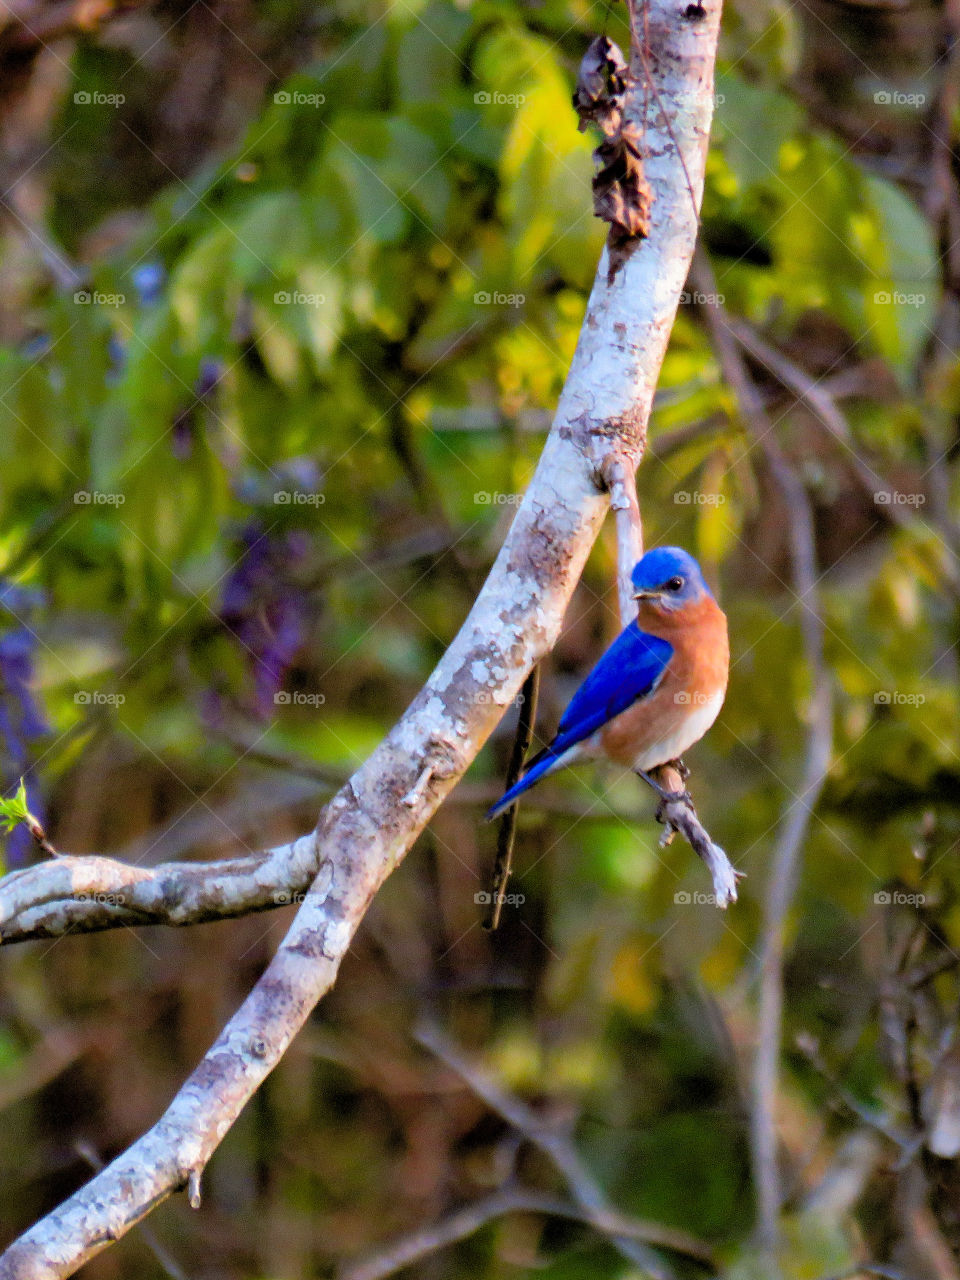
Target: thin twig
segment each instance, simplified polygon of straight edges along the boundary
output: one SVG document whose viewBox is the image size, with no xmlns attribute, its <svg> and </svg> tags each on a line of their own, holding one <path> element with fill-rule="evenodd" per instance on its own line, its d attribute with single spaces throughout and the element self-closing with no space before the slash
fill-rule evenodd
<svg viewBox="0 0 960 1280">
<path fill-rule="evenodd" d="M 815 422 L 840 446 L 864 492 L 876 505 L 880 494 L 890 493 L 894 487 L 863 454 L 855 444 L 849 425 L 825 379 L 815 379 L 742 319 L 725 314 L 725 323 L 743 350 L 811 411 Z M 900 528 L 908 528 L 916 518 L 898 503 L 882 502 L 875 510 L 886 520 Z M 955 584 L 957 579 L 951 568 L 948 572 Z"/>
<path fill-rule="evenodd" d="M 43 853 L 52 858 L 58 858 L 62 856 L 49 839 L 42 824 L 32 813 L 28 813 L 25 820 L 25 824 L 34 842 Z"/>
<path fill-rule="evenodd" d="M 490 908 L 484 925 L 487 930 L 494 931 L 499 925 L 508 881 L 511 873 L 519 804 L 513 804 L 501 816 L 498 828 L 497 847 L 492 884 Z M 523 686 L 517 727 L 505 782 L 506 791 L 519 779 L 525 758 L 533 737 L 540 686 L 540 667 L 538 663 L 528 675 Z"/>
<path fill-rule="evenodd" d="M 614 512 L 617 536 L 618 594 L 621 625 L 626 628 L 636 617 L 638 610 L 631 578 L 632 572 L 643 553 L 642 523 L 637 494 L 635 472 L 621 455 L 614 455 L 604 477 L 610 495 L 611 507 Z"/>
<path fill-rule="evenodd" d="M 92 1033 L 68 1033 L 56 1028 L 47 1034 L 42 1041 L 29 1050 L 19 1064 L 18 1072 L 8 1075 L 5 1071 L 0 1086 L 0 1112 L 42 1090 L 82 1056 L 94 1041 Z"/>
<path fill-rule="evenodd" d="M 675 833 L 681 834 L 704 863 L 710 873 L 714 891 L 714 902 L 721 910 L 737 901 L 737 882 L 746 874 L 735 869 L 725 851 L 715 843 L 702 824 L 691 799 L 684 794 L 685 788 L 679 773 L 670 764 L 653 769 L 652 774 L 664 790 L 684 796 L 680 799 L 660 801 L 657 817 L 665 827 L 659 843 L 662 849 L 671 843 Z"/>
</svg>

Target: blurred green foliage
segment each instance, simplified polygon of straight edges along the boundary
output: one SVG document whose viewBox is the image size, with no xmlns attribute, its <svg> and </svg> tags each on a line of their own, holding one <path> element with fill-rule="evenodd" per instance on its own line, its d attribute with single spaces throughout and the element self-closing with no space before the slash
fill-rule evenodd
<svg viewBox="0 0 960 1280">
<path fill-rule="evenodd" d="M 44 599 L 31 613 L 5 595 L 4 627 L 34 637 L 32 690 L 51 722 L 26 755 L 59 845 L 160 855 L 171 823 L 186 853 L 260 846 L 308 822 L 322 791 L 296 792 L 246 826 L 229 804 L 296 776 L 336 778 L 359 763 L 417 691 L 463 619 L 533 469 L 571 357 L 604 235 L 590 208 L 591 140 L 577 132 L 569 99 L 576 65 L 601 13 L 569 0 L 388 4 L 355 1 L 315 14 L 281 3 L 259 7 L 243 47 L 295 30 L 294 55 L 225 80 L 235 112 L 229 144 L 170 152 L 157 140 L 182 106 L 171 78 L 178 59 L 202 72 L 203 41 L 167 29 L 148 58 L 149 37 L 76 39 L 50 107 L 42 175 L 44 226 L 65 277 L 57 281 L 14 223 L 4 233 L 5 341 L 0 350 L 0 576 Z M 336 1261 L 432 1219 L 491 1183 L 504 1136 L 474 1103 L 449 1101 L 408 1041 L 411 1020 L 429 1002 L 508 1087 L 570 1118 L 584 1154 L 619 1208 L 703 1236 L 738 1280 L 767 1275 L 748 1242 L 753 1210 L 744 1094 L 764 871 L 782 813 L 799 797 L 809 679 L 789 570 L 786 510 L 717 367 L 697 304 L 680 308 L 639 480 L 647 542 L 683 543 L 701 558 L 731 618 L 731 692 L 719 724 L 691 758 L 699 808 L 748 880 L 727 916 L 689 899 L 708 885 L 685 847 L 664 854 L 634 779 L 581 771 L 551 783 L 521 815 L 515 887 L 526 900 L 494 939 L 479 939 L 474 894 L 487 877 L 493 837 L 478 825 L 483 802 L 448 806 L 382 896 L 335 993 L 213 1164 L 210 1229 L 170 1207 L 156 1217 L 174 1253 L 218 1258 L 219 1275 L 324 1275 Z M 851 1115 L 823 1116 L 829 1089 L 791 1045 L 797 1032 L 815 1034 L 851 1090 L 906 1122 L 876 1024 L 878 892 L 892 884 L 927 894 L 925 925 L 947 948 L 960 942 L 956 881 L 958 745 L 955 467 L 960 386 L 948 320 L 956 304 L 936 220 L 917 189 L 830 123 L 796 77 L 812 34 L 788 5 L 743 3 L 727 14 L 702 230 L 726 305 L 842 402 L 850 438 L 838 443 L 766 369 L 754 369 L 777 434 L 815 504 L 828 661 L 837 690 L 835 762 L 811 826 L 788 939 L 785 1140 L 796 1171 L 783 1276 L 811 1278 L 847 1268 L 860 1241 L 879 1248 L 889 1225 L 883 1214 L 804 1217 L 803 1192 L 851 1127 Z M 93 1134 L 106 1156 L 150 1122 L 280 937 L 253 920 L 159 940 L 90 939 L 4 957 L 0 1038 L 0 1225 L 9 1236 L 86 1176 L 70 1142 Z M 583 1227 L 502 1220 L 446 1254 L 434 1275 L 624 1276 L 624 1260 Z M 612 538 L 602 536 L 546 674 L 541 737 L 616 627 Z M 20 1080 L 61 1025 L 82 1028 L 38 1093 Z M 90 1269 L 161 1273 L 134 1238 Z M 509 743 L 509 722 L 470 776 L 495 791 Z M 847 111 L 865 125 L 878 110 L 851 67 Z M 937 815 L 927 864 L 913 856 L 925 811 Z M 928 144 L 898 116 L 891 127 L 901 149 Z M 102 1026 L 116 1026 L 106 1052 L 90 1048 Z M 610 12 L 609 33 L 626 44 L 622 13 Z M 855 453 L 877 481 L 865 489 Z M 129 1103 L 114 1095 L 138 1075 Z"/>
</svg>

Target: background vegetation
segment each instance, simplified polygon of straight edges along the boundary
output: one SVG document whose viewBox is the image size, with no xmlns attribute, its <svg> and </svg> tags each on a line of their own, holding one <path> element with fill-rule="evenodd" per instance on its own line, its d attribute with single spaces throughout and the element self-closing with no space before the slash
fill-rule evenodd
<svg viewBox="0 0 960 1280">
<path fill-rule="evenodd" d="M 259 848 L 299 833 L 417 691 L 465 615 L 533 468 L 572 353 L 604 233 L 590 212 L 591 139 L 577 132 L 569 94 L 585 43 L 603 26 L 626 45 L 622 11 L 584 3 L 181 0 L 80 9 L 37 0 L 0 19 L 2 228 L 0 244 L 0 746 L 4 795 L 22 776 L 58 847 L 149 861 Z M 495 833 L 480 822 L 510 751 L 511 717 L 374 904 L 334 990 L 212 1161 L 202 1213 L 172 1201 L 151 1219 L 167 1267 L 138 1231 L 88 1267 L 89 1276 L 317 1277 L 520 1176 L 525 1185 L 556 1190 L 556 1172 L 411 1034 L 424 1016 L 436 1017 L 500 1084 L 566 1128 L 618 1209 L 699 1236 L 731 1278 L 758 1276 L 747 1126 L 762 892 L 780 815 L 799 798 L 809 677 L 789 570 L 789 512 L 711 352 L 704 310 L 721 302 L 692 289 L 676 323 L 640 480 L 647 543 L 679 542 L 699 556 L 731 619 L 731 692 L 717 728 L 689 757 L 699 811 L 748 879 L 726 915 L 694 899 L 710 886 L 686 847 L 659 852 L 651 802 L 632 778 L 585 770 L 548 782 L 522 812 L 513 890 L 523 898 L 492 937 L 479 928 Z M 837 439 L 761 360 L 750 365 L 780 443 L 814 503 L 828 663 L 836 691 L 834 764 L 810 826 L 789 923 L 781 1135 L 788 1187 L 786 1276 L 819 1277 L 871 1256 L 912 1277 L 955 1277 L 960 1225 L 953 1161 L 930 1153 L 929 1127 L 955 1125 L 960 754 L 957 686 L 960 216 L 954 158 L 959 71 L 947 7 L 734 0 L 727 10 L 702 232 L 724 305 L 841 407 L 848 438 Z M 177 932 L 149 929 L 8 949 L 0 961 L 0 1238 L 12 1238 L 152 1122 L 257 975 L 288 922 L 283 912 Z M 529 1212 L 502 1217 L 407 1272 L 418 1277 L 614 1277 L 630 1271 L 611 1243 L 584 1226 Z M 544 675 L 539 736 L 548 736 L 573 688 L 617 629 L 613 538 L 599 542 Z M 8 868 L 35 856 L 16 835 L 5 844 Z M 703 1266 L 674 1256 L 679 1275 L 705 1275 Z"/>
</svg>

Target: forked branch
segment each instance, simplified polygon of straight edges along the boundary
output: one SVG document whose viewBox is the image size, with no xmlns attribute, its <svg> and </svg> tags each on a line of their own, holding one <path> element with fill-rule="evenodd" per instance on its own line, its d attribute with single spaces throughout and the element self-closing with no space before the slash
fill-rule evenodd
<svg viewBox="0 0 960 1280">
<path fill-rule="evenodd" d="M 126 882 L 123 892 L 148 898 L 147 907 L 173 918 L 193 894 L 211 914 L 232 914 L 243 893 L 259 907 L 276 888 L 288 857 L 286 890 L 314 876 L 295 918 L 266 971 L 155 1126 L 88 1183 L 10 1246 L 0 1260 L 0 1280 L 49 1280 L 67 1276 L 119 1237 L 174 1191 L 187 1186 L 195 1200 L 205 1165 L 247 1101 L 277 1062 L 321 996 L 328 990 L 369 903 L 478 752 L 530 669 L 558 638 L 564 612 L 608 505 L 605 478 L 617 459 L 632 473 L 641 458 L 654 391 L 698 230 L 687 178 L 700 200 L 713 98 L 713 74 L 720 17 L 718 0 L 694 21 L 675 0 L 649 0 L 645 25 L 658 92 L 645 120 L 645 173 L 653 196 L 648 237 L 640 242 L 610 282 L 603 254 L 573 362 L 541 460 L 496 563 L 461 630 L 425 686 L 387 738 L 327 805 L 312 836 L 264 856 L 221 865 L 212 882 L 190 865 Z M 17 927 L 67 930 L 70 903 L 82 883 L 85 894 L 117 879 L 116 864 L 61 859 L 0 890 L 8 938 Z M 625 111 L 639 121 L 645 102 L 637 53 Z"/>
</svg>

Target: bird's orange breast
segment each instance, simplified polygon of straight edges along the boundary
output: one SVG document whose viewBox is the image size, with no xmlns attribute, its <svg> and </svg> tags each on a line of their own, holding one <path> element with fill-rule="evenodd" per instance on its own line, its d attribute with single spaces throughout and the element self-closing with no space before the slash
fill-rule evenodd
<svg viewBox="0 0 960 1280">
<path fill-rule="evenodd" d="M 610 721 L 601 732 L 597 746 L 611 760 L 631 768 L 644 752 L 662 742 L 670 745 L 662 763 L 680 753 L 705 733 L 720 707 L 727 683 L 729 668 L 729 647 L 726 616 L 712 598 L 706 595 L 701 601 L 671 613 L 643 601 L 637 621 L 642 630 L 667 640 L 674 650 L 658 688 Z"/>
</svg>

